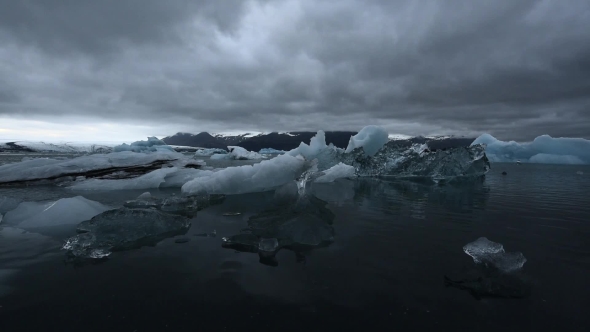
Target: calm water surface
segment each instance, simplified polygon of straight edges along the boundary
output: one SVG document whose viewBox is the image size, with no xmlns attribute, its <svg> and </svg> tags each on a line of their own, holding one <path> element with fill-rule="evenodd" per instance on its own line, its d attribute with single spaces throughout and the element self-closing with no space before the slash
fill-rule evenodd
<svg viewBox="0 0 590 332">
<path fill-rule="evenodd" d="M 75 266 L 64 262 L 64 252 L 59 250 L 62 240 L 74 234 L 74 229 L 64 229 L 55 234 L 24 233 L 7 228 L 0 231 L 0 331 L 237 331 L 269 331 L 407 330 L 478 331 L 590 331 L 590 198 L 590 167 L 567 166 L 495 164 L 485 180 L 458 185 L 436 186 L 409 182 L 363 179 L 312 186 L 311 192 L 326 203 L 326 208 L 333 213 L 334 243 L 312 250 L 282 250 L 276 255 L 278 266 L 261 265 L 257 254 L 221 248 L 222 237 L 236 234 L 248 226 L 248 218 L 272 207 L 276 202 L 274 192 L 228 196 L 223 203 L 206 208 L 197 214 L 187 235 L 191 241 L 180 245 L 168 238 L 155 246 L 115 253 L 104 263 Z M 466 291 L 444 287 L 444 275 L 460 279 L 476 268 L 471 258 L 462 252 L 462 246 L 482 236 L 503 244 L 507 251 L 521 251 L 528 259 L 520 275 L 532 286 L 531 296 L 523 299 L 475 299 Z M 0 187 L 0 195 L 39 201 L 79 195 L 114 206 L 137 196 L 141 191 L 106 193 L 89 192 L 77 193 L 61 187 Z M 154 195 L 165 196 L 180 190 L 155 191 Z M 217 237 L 192 236 L 213 231 L 217 230 Z M 243 215 L 229 217 L 222 214 L 236 211 Z"/>
</svg>

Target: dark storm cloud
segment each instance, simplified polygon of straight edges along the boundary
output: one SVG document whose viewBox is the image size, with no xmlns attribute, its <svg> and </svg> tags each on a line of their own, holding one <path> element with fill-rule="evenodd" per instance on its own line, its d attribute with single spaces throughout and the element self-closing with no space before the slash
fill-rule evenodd
<svg viewBox="0 0 590 332">
<path fill-rule="evenodd" d="M 52 1 L 33 0 L 3 2 L 0 21 L 0 82 L 11 82 L 10 89 L 0 89 L 0 114 L 27 116 L 56 114 L 124 119 L 149 124 L 195 124 L 195 131 L 216 127 L 231 130 L 279 130 L 356 129 L 375 122 L 403 134 L 468 133 L 489 132 L 503 139 L 527 140 L 539 135 L 590 137 L 590 2 L 582 0 L 562 1 L 389 1 L 382 0 L 282 1 L 138 1 Z"/>
</svg>

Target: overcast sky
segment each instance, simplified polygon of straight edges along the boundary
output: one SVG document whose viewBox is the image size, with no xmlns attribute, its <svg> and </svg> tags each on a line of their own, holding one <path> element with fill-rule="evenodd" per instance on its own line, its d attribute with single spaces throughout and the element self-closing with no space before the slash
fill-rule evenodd
<svg viewBox="0 0 590 332">
<path fill-rule="evenodd" d="M 163 136 L 183 132 L 334 130 L 357 130 L 370 123 L 384 126 L 389 132 L 410 135 L 450 134 L 475 136 L 485 131 L 501 139 L 529 140 L 541 134 L 590 138 L 590 1 L 468 0 L 297 0 L 291 1 L 189 0 L 0 0 L 0 139 L 135 140 L 150 135 Z"/>
</svg>

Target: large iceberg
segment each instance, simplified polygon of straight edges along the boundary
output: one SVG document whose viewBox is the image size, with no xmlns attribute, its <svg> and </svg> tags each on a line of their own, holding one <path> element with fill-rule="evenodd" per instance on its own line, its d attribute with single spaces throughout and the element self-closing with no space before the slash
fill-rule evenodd
<svg viewBox="0 0 590 332">
<path fill-rule="evenodd" d="M 165 213 L 154 209 L 135 209 L 121 208 L 114 210 L 107 211 L 79 224 L 77 230 L 80 234 L 73 236 L 66 241 L 63 248 L 75 257 L 100 259 L 108 256 L 111 252 L 136 248 L 146 245 L 153 245 L 168 237 L 185 234 L 191 225 L 190 219 L 183 216 Z"/>
<path fill-rule="evenodd" d="M 486 153 L 489 159 L 493 162 L 513 162 L 520 161 L 526 163 L 567 164 L 590 164 L 590 140 L 579 138 L 553 138 L 547 135 L 543 135 L 536 138 L 531 142 L 525 143 L 518 143 L 514 141 L 505 142 L 499 140 L 488 134 L 482 134 L 471 145 L 484 144 Z"/>
<path fill-rule="evenodd" d="M 11 225 L 24 229 L 28 229 L 64 225 L 73 225 L 89 219 L 111 208 L 102 204 L 85 198 L 81 196 L 68 198 L 63 198 L 56 201 L 43 203 L 37 202 L 24 202 L 19 204 L 15 209 L 8 212 L 5 217 L 5 223 Z"/>
<path fill-rule="evenodd" d="M 115 153 L 88 155 L 66 160 L 58 159 L 31 159 L 22 161 L 17 163 L 6 164 L 0 166 L 0 184 L 17 183 L 42 180 L 55 180 L 64 177 L 75 177 L 79 176 L 90 177 L 108 177 L 115 174 L 117 178 L 133 177 L 159 168 L 183 157 L 182 154 L 166 150 L 150 153 L 119 152 Z"/>
<path fill-rule="evenodd" d="M 148 137 L 148 141 L 137 141 L 130 144 L 123 143 L 123 144 L 115 146 L 113 149 L 114 152 L 132 151 L 133 152 L 154 152 L 163 150 L 174 151 L 174 148 L 168 145 L 161 140 L 155 137 Z"/>
</svg>

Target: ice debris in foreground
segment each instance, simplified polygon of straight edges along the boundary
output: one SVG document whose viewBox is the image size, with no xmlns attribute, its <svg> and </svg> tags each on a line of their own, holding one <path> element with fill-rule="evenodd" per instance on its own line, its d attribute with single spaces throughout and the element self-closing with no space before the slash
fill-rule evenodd
<svg viewBox="0 0 590 332">
<path fill-rule="evenodd" d="M 114 210 L 107 211 L 79 224 L 77 230 L 80 234 L 70 237 L 62 247 L 72 255 L 79 258 L 104 258 L 112 252 L 136 248 L 146 245 L 153 245 L 166 238 L 185 234 L 191 225 L 190 219 L 182 216 L 164 213 L 155 209 L 135 209 L 122 208 Z"/>
<path fill-rule="evenodd" d="M 87 199 L 81 196 L 67 198 L 63 198 L 56 201 L 40 203 L 41 202 L 24 202 L 19 204 L 17 208 L 7 213 L 5 217 L 5 222 L 23 229 L 27 229 L 63 225 L 72 225 L 89 219 L 105 211 L 111 209 L 110 208 L 98 202 Z"/>
<path fill-rule="evenodd" d="M 566 164 L 590 164 L 590 140 L 579 138 L 554 138 L 548 135 L 537 136 L 532 142 L 524 143 L 518 143 L 514 141 L 505 142 L 499 140 L 488 134 L 482 134 L 471 145 L 481 144 L 485 144 L 485 149 L 489 159 L 493 162 L 512 162 L 521 161 L 527 163 Z"/>
<path fill-rule="evenodd" d="M 182 197 L 176 196 L 172 196 L 164 198 L 157 198 L 150 195 L 149 196 L 144 193 L 135 200 L 128 201 L 124 203 L 124 207 L 131 208 L 153 208 L 168 213 L 182 215 L 190 217 L 194 216 L 197 212 L 208 206 L 221 203 L 224 200 L 225 196 L 221 195 L 203 195 Z"/>
<path fill-rule="evenodd" d="M 468 244 L 463 247 L 464 252 L 468 255 L 472 257 L 475 263 L 494 267 L 503 272 L 512 272 L 521 269 L 527 260 L 521 252 L 510 252 L 506 253 L 502 244 L 491 241 L 484 237 L 482 237 Z"/>
</svg>

